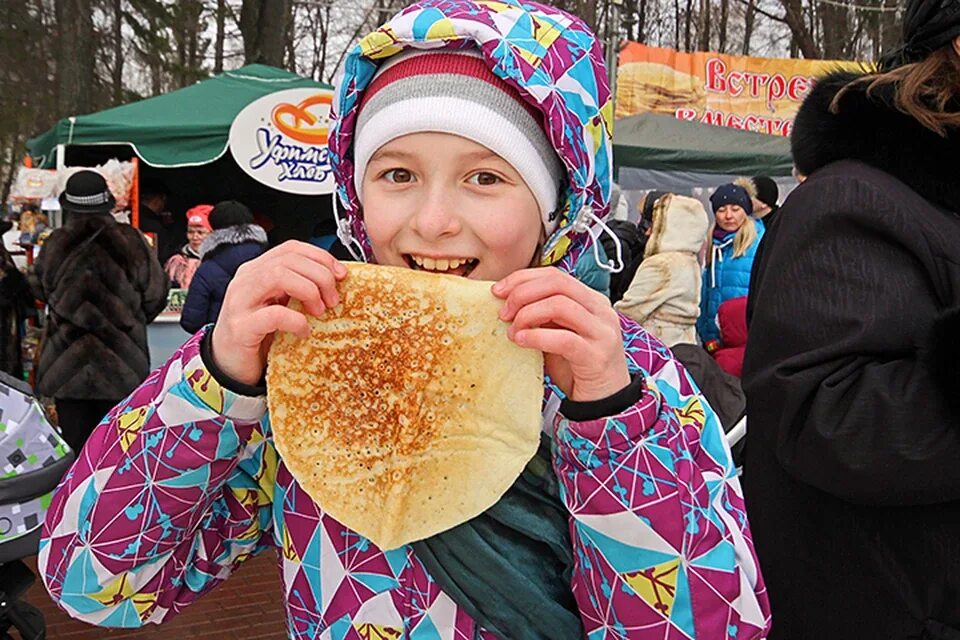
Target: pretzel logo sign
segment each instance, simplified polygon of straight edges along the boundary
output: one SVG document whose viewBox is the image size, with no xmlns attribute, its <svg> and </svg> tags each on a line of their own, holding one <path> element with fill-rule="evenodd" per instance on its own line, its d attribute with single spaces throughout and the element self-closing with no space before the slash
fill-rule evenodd
<svg viewBox="0 0 960 640">
<path fill-rule="evenodd" d="M 330 194 L 335 188 L 327 147 L 332 91 L 316 88 L 286 90 L 273 93 L 256 100 L 241 111 L 234 120 L 230 132 L 230 150 L 238 165 L 247 173 L 260 182 L 282 191 L 309 195 Z"/>
<path fill-rule="evenodd" d="M 295 140 L 309 144 L 327 145 L 330 106 L 332 101 L 332 96 L 326 93 L 311 96 L 297 104 L 282 103 L 274 107 L 272 114 L 272 122 L 279 131 Z M 326 108 L 317 109 L 316 115 L 310 109 L 318 106 Z"/>
</svg>

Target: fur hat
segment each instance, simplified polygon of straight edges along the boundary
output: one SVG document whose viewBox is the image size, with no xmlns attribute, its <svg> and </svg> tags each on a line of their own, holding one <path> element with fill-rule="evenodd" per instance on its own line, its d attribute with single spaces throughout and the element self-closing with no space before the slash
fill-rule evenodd
<svg viewBox="0 0 960 640">
<path fill-rule="evenodd" d="M 435 51 L 409 50 L 390 59 L 380 67 L 361 101 L 356 133 L 354 185 L 362 203 L 362 184 L 367 162 L 380 147 L 401 136 L 421 132 L 437 132 L 457 135 L 483 145 L 501 157 L 517 170 L 536 199 L 546 231 L 551 234 L 559 222 L 553 212 L 557 209 L 561 184 L 565 177 L 565 171 L 542 126 L 542 117 L 516 90 L 494 74 L 484 62 L 478 50 L 469 51 L 444 49 Z"/>
<path fill-rule="evenodd" d="M 743 187 L 732 183 L 728 183 L 718 187 L 711 196 L 710 199 L 714 214 L 723 206 L 728 205 L 739 205 L 749 217 L 753 212 L 753 205 L 749 194 Z"/>
<path fill-rule="evenodd" d="M 230 200 L 217 203 L 213 208 L 209 215 L 209 223 L 212 229 L 216 230 L 238 225 L 251 224 L 254 222 L 254 216 L 247 206 L 235 200 Z"/>
</svg>

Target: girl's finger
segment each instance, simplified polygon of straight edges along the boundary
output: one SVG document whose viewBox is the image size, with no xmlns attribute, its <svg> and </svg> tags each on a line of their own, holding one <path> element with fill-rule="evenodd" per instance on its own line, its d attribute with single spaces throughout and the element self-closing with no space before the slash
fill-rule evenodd
<svg viewBox="0 0 960 640">
<path fill-rule="evenodd" d="M 603 318 L 612 318 L 615 314 L 607 298 L 568 275 L 553 269 L 543 269 L 544 273 L 541 277 L 529 278 L 514 287 L 507 296 L 500 313 L 500 319 L 510 321 L 519 309 L 536 301 L 556 295 L 562 295 L 570 298 L 581 305 L 589 314 Z"/>
<path fill-rule="evenodd" d="M 260 256 L 257 260 L 265 259 L 269 260 L 281 256 L 296 254 L 323 265 L 330 269 L 338 281 L 347 275 L 347 271 L 344 265 L 327 251 L 308 243 L 294 240 L 290 240 L 271 249 Z"/>
<path fill-rule="evenodd" d="M 582 305 L 565 296 L 556 295 L 536 301 L 523 307 L 517 311 L 507 333 L 515 333 L 521 330 L 552 325 L 568 329 L 588 340 L 596 339 L 604 337 L 603 326 Z"/>
<path fill-rule="evenodd" d="M 249 283 L 243 282 L 237 284 L 248 287 L 246 293 L 248 301 L 253 301 L 247 306 L 250 311 L 273 305 L 275 301 L 287 296 L 301 301 L 306 311 L 312 315 L 317 316 L 322 315 L 328 307 L 322 296 L 321 291 L 315 282 L 297 272 L 278 264 L 261 278 Z"/>
<path fill-rule="evenodd" d="M 328 266 L 306 259 L 299 255 L 288 255 L 279 260 L 284 267 L 312 281 L 318 288 L 323 301 L 328 309 L 337 306 L 341 300 L 337 287 L 337 280 L 335 275 Z"/>
<path fill-rule="evenodd" d="M 325 309 L 340 304 L 334 276 L 327 267 L 297 256 L 280 256 L 258 266 L 248 262 L 240 267 L 234 280 L 230 284 L 230 294 L 237 297 L 243 306 L 249 309 L 261 307 L 286 295 L 302 301 L 314 315 L 322 314 Z"/>
<path fill-rule="evenodd" d="M 591 354 L 588 342 L 570 330 L 559 328 L 534 328 L 518 331 L 513 335 L 512 340 L 521 347 L 535 349 L 545 353 L 558 355 L 568 362 L 581 362 L 589 360 Z"/>
<path fill-rule="evenodd" d="M 273 305 L 256 310 L 244 319 L 253 334 L 264 337 L 268 336 L 278 331 L 282 331 L 294 334 L 302 338 L 308 337 L 310 332 L 309 323 L 305 315 L 287 307 L 277 305 Z"/>
</svg>

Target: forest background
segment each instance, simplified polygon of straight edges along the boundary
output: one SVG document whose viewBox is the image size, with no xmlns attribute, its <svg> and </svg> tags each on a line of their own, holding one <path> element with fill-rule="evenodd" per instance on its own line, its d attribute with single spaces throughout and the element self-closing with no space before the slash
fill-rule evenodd
<svg viewBox="0 0 960 640">
<path fill-rule="evenodd" d="M 218 73 L 252 63 L 271 64 L 328 83 L 336 81 L 345 53 L 361 37 L 406 4 L 405 0 L 0 0 L 0 202 L 6 202 L 14 170 L 24 157 L 26 140 L 45 131 L 62 117 L 93 112 L 183 87 Z M 767 57 L 792 57 L 873 61 L 894 45 L 898 37 L 904 0 L 587 0 L 555 0 L 551 3 L 581 16 L 592 26 L 610 52 L 626 39 L 686 51 L 709 51 Z"/>
</svg>

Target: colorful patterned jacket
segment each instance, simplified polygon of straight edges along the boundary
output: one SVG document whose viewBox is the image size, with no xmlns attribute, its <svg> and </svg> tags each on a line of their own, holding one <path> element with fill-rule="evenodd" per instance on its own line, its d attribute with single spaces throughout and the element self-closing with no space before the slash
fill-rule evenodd
<svg viewBox="0 0 960 640">
<path fill-rule="evenodd" d="M 277 549 L 291 639 L 411 638 L 415 640 L 493 638 L 435 584 L 410 548 L 383 551 L 325 514 L 304 492 L 275 453 L 264 397 L 239 396 L 216 383 L 200 356 L 201 331 L 105 418 L 52 498 L 38 560 L 42 578 L 51 595 L 72 616 L 105 626 L 132 627 L 166 620 L 224 580 L 248 557 L 270 547 Z M 718 421 L 667 349 L 625 318 L 621 321 L 628 365 L 646 380 L 639 401 L 618 415 L 577 423 L 559 415 L 560 393 L 549 385 L 545 392 L 544 427 L 553 438 L 553 463 L 570 516 L 571 539 L 576 563 L 571 584 L 588 638 L 749 639 L 762 637 L 769 626 L 769 608 L 750 537 L 740 489 Z M 559 231 L 546 242 L 545 260 L 569 272 L 591 242 L 581 211 L 605 216 L 610 192 L 609 96 L 599 47 L 582 23 L 557 10 L 527 2 L 425 1 L 408 8 L 352 50 L 335 102 L 338 118 L 329 143 L 341 199 L 348 212 L 339 234 L 370 257 L 353 185 L 350 149 L 357 100 L 380 59 L 409 46 L 480 45 L 491 67 L 549 116 L 547 133 L 567 167 L 570 180 Z"/>
</svg>

